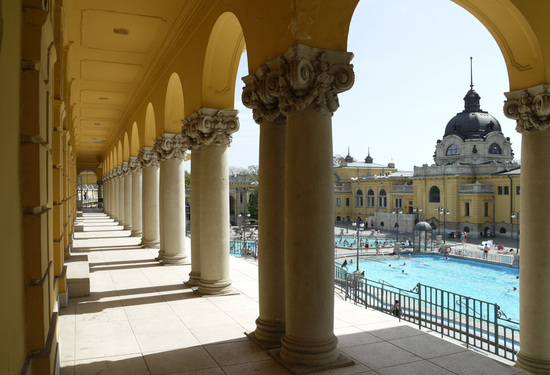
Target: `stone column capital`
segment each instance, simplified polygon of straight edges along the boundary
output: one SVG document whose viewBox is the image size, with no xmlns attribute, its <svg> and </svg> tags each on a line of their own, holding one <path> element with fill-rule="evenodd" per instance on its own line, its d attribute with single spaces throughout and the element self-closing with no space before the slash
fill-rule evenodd
<svg viewBox="0 0 550 375">
<path fill-rule="evenodd" d="M 139 157 L 129 157 L 129 160 L 128 165 L 131 172 L 141 172 L 142 166 L 141 167 L 141 163 L 138 158 Z"/>
<path fill-rule="evenodd" d="M 138 157 L 142 167 L 144 168 L 152 166 L 156 167 L 159 166 L 159 156 L 157 152 L 155 151 L 154 147 L 143 147 L 143 148 L 139 150 Z"/>
<path fill-rule="evenodd" d="M 550 84 L 543 84 L 529 88 L 505 93 L 506 99 L 504 106 L 504 113 L 506 117 L 517 121 L 516 131 L 527 134 L 536 131 L 545 131 L 550 125 Z"/>
<path fill-rule="evenodd" d="M 254 110 L 255 121 L 259 122 L 263 119 L 274 121 L 278 116 L 276 108 L 285 115 L 292 110 L 301 111 L 311 106 L 320 111 L 335 112 L 339 106 L 337 94 L 348 90 L 354 85 L 354 76 L 353 67 L 350 63 L 354 54 L 348 52 L 344 52 L 324 50 L 299 44 L 294 44 L 282 55 L 269 61 L 258 69 L 253 75 L 242 78 L 246 85 L 243 91 L 242 98 L 244 105 Z"/>
<path fill-rule="evenodd" d="M 122 171 L 122 175 L 124 176 L 130 173 L 132 171 L 130 171 L 128 162 L 122 162 L 122 166 L 121 167 Z"/>
<path fill-rule="evenodd" d="M 116 177 L 114 178 L 118 178 L 122 176 L 123 175 L 122 166 L 123 165 L 118 165 L 120 166 L 117 166 L 115 171 Z"/>
<path fill-rule="evenodd" d="M 187 150 L 189 149 L 189 142 L 187 137 L 184 137 L 180 134 L 164 133 L 155 140 L 155 144 L 154 148 L 159 156 L 160 160 L 179 159 L 183 159 Z"/>
<path fill-rule="evenodd" d="M 182 135 L 186 140 L 191 148 L 195 149 L 204 145 L 221 145 L 226 146 L 230 144 L 232 140 L 232 133 L 236 132 L 239 128 L 239 121 L 237 116 L 238 110 L 205 108 L 202 108 L 182 121 Z"/>
</svg>

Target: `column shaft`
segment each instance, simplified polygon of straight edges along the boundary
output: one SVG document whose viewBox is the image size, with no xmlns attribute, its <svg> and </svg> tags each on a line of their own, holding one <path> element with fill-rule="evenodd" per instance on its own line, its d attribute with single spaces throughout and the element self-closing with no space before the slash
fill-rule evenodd
<svg viewBox="0 0 550 375">
<path fill-rule="evenodd" d="M 120 178 L 116 177 L 113 180 L 114 184 L 113 185 L 113 194 L 112 192 L 113 198 L 113 209 L 112 216 L 115 221 L 119 221 L 119 179 Z"/>
<path fill-rule="evenodd" d="M 285 210 L 285 280 L 286 302 L 286 333 L 282 339 L 281 358 L 288 362 L 312 365 L 321 365 L 333 362 L 338 358 L 337 340 L 333 332 L 334 310 L 334 253 L 332 140 L 331 113 L 327 111 L 317 111 L 311 107 L 301 111 L 292 110 L 287 117 L 286 141 Z M 308 231 L 303 231 L 303 222 L 307 222 Z"/>
<path fill-rule="evenodd" d="M 147 247 L 158 248 L 160 244 L 159 229 L 159 169 L 158 165 L 151 165 L 151 166 L 143 168 L 143 174 L 142 179 L 143 183 L 142 192 L 142 213 L 143 217 L 142 226 L 143 237 L 142 242 L 142 246 Z"/>
<path fill-rule="evenodd" d="M 119 174 L 118 181 L 119 185 L 118 198 L 118 219 L 119 225 L 124 226 L 125 224 L 125 200 L 124 195 L 125 191 L 124 184 L 124 176 L 121 174 Z"/>
<path fill-rule="evenodd" d="M 141 169 L 132 172 L 132 229 L 131 236 L 140 237 L 142 236 L 142 173 Z"/>
<path fill-rule="evenodd" d="M 231 291 L 231 282 L 229 270 L 229 207 L 228 203 L 229 191 L 228 161 L 227 146 L 223 145 L 217 146 L 203 145 L 201 151 L 201 161 L 200 184 L 201 188 L 200 201 L 200 240 L 201 276 L 198 291 L 204 294 L 223 294 Z"/>
<path fill-rule="evenodd" d="M 191 167 L 191 188 L 190 205 L 191 215 L 190 219 L 191 223 L 191 270 L 189 274 L 189 279 L 187 283 L 192 286 L 198 286 L 201 275 L 200 240 L 200 197 L 201 193 L 200 189 L 201 161 L 201 152 L 200 147 L 192 150 Z"/>
<path fill-rule="evenodd" d="M 259 206 L 258 210 L 259 218 L 259 241 L 258 246 L 262 254 L 258 257 L 259 279 L 259 316 L 256 322 L 257 327 L 254 333 L 254 338 L 267 345 L 279 346 L 281 338 L 285 332 L 285 283 L 284 260 L 284 219 L 285 157 L 273 157 L 273 155 L 285 155 L 285 120 L 281 115 L 276 123 L 265 121 L 260 125 L 259 185 Z"/>
<path fill-rule="evenodd" d="M 173 158 L 163 161 L 162 167 L 164 176 L 162 189 L 163 191 L 162 197 L 164 202 L 162 211 L 163 217 L 162 221 L 164 229 L 164 247 L 163 262 L 167 264 L 176 264 L 185 262 L 187 258 L 185 244 L 185 186 L 184 163 L 182 158 Z"/>
<path fill-rule="evenodd" d="M 128 170 L 124 175 L 124 230 L 131 230 L 133 225 L 132 220 L 132 173 Z"/>
<path fill-rule="evenodd" d="M 166 229 L 164 225 L 164 203 L 165 205 L 164 193 L 166 170 L 165 160 L 161 160 L 159 167 L 159 250 L 157 258 L 160 261 L 164 259 L 165 247 L 165 235 Z"/>
<path fill-rule="evenodd" d="M 520 336 L 521 348 L 518 354 L 517 366 L 528 371 L 538 374 L 550 374 L 550 350 L 549 352 L 550 324 L 547 313 L 550 308 L 550 297 L 548 293 L 548 287 L 550 283 L 550 273 L 547 268 L 550 263 L 550 237 L 549 224 L 550 200 L 540 198 L 547 195 L 550 188 L 550 155 L 547 151 L 550 145 L 550 128 L 549 130 L 524 133 L 522 137 L 521 194 L 520 198 L 521 212 L 520 231 L 521 235 L 520 286 Z"/>
</svg>

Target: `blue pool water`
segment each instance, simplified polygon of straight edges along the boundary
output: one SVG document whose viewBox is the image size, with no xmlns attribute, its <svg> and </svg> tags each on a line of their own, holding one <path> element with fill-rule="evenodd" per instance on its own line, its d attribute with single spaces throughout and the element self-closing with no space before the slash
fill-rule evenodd
<svg viewBox="0 0 550 375">
<path fill-rule="evenodd" d="M 365 278 L 375 281 L 384 281 L 394 286 L 402 289 L 411 290 L 419 283 L 460 294 L 499 305 L 502 311 L 511 319 L 519 321 L 519 278 L 519 270 L 509 267 L 453 258 L 446 258 L 440 255 L 405 255 L 398 259 L 394 256 L 376 257 L 367 257 L 360 260 L 359 266 L 360 270 L 365 271 Z M 356 270 L 356 263 L 349 264 L 352 257 L 348 257 L 348 267 L 349 272 Z"/>
</svg>

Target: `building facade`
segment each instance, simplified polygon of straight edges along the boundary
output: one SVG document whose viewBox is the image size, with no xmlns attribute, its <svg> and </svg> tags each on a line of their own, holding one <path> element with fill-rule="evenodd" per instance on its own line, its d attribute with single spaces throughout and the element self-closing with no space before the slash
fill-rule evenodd
<svg viewBox="0 0 550 375">
<path fill-rule="evenodd" d="M 505 137 L 497 119 L 480 108 L 480 97 L 472 86 L 464 98 L 465 108 L 447 123 L 442 140 L 437 140 L 434 155 L 434 164 L 414 168 L 414 172 L 398 171 L 393 163 L 386 165 L 375 164 L 369 153 L 364 162 L 357 162 L 348 154 L 343 162 L 335 170 L 335 221 L 363 220 L 368 227 L 392 230 L 398 228 L 410 232 L 418 219 L 428 221 L 434 229 L 451 232 L 464 232 L 474 237 L 499 235 L 517 236 L 520 207 L 520 165 L 513 160 L 514 155 L 509 138 Z"/>
</svg>

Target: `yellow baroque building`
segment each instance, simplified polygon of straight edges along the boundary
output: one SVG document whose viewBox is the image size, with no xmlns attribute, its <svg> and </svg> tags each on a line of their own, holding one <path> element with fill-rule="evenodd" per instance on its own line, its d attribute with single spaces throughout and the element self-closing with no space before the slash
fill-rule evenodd
<svg viewBox="0 0 550 375">
<path fill-rule="evenodd" d="M 443 139 L 437 140 L 433 164 L 414 167 L 414 172 L 398 171 L 393 163 L 383 165 L 374 163 L 369 153 L 364 162 L 356 162 L 350 154 L 334 169 L 335 181 L 335 222 L 361 220 L 367 227 L 394 230 L 398 224 L 399 230 L 411 232 L 414 224 L 420 220 L 428 221 L 439 233 L 464 232 L 473 237 L 499 235 L 517 236 L 520 207 L 520 166 L 513 159 L 514 154 L 509 139 L 504 136 L 497 119 L 480 108 L 480 97 L 472 86 L 464 98 L 465 104 L 464 110 L 451 118 L 445 128 Z"/>
<path fill-rule="evenodd" d="M 191 271 L 185 281 L 204 295 L 222 295 L 231 292 L 229 265 L 229 187 L 227 149 L 239 124 L 234 104 L 237 65 L 246 45 L 248 72 L 242 98 L 260 125 L 259 170 L 259 310 L 254 337 L 267 346 L 279 345 L 281 362 L 298 366 L 305 372 L 343 365 L 334 328 L 334 178 L 332 160 L 332 115 L 339 109 L 338 94 L 352 89 L 354 81 L 353 52 L 347 48 L 348 31 L 358 0 L 212 0 L 116 0 L 0 0 L 0 159 L 0 232 L 2 240 L 0 266 L 0 374 L 54 374 L 59 372 L 58 316 L 72 290 L 67 285 L 67 262 L 71 259 L 77 209 L 77 177 L 82 171 L 93 171 L 99 180 L 98 197 L 107 213 L 150 248 L 159 249 L 158 260 L 166 264 L 186 262 L 186 251 L 182 246 L 185 227 L 184 156 L 191 152 Z M 521 345 L 516 366 L 538 374 L 550 374 L 550 230 L 550 128 L 550 1 L 538 0 L 453 0 L 483 23 L 498 44 L 507 68 L 509 86 L 504 107 L 505 115 L 515 120 L 522 135 L 522 177 L 512 176 L 512 195 L 497 194 L 509 185 L 507 176 L 478 174 L 479 186 L 474 178 L 441 178 L 429 167 L 411 183 L 425 186 L 410 194 L 409 177 L 392 182 L 391 175 L 370 186 L 376 194 L 375 204 L 392 209 L 400 196 L 405 210 L 419 203 L 426 213 L 441 205 L 450 210 L 449 222 L 480 229 L 491 222 L 508 223 L 508 209 L 518 210 L 516 187 L 521 186 L 521 254 L 520 275 Z M 439 202 L 429 202 L 429 192 L 434 185 L 440 189 Z M 486 187 L 492 184 L 495 201 Z M 379 209 L 367 207 L 362 215 Z M 382 189 L 388 201 L 379 200 Z M 360 214 L 350 210 L 340 216 Z M 455 192 L 445 187 L 452 182 Z"/>
</svg>

